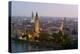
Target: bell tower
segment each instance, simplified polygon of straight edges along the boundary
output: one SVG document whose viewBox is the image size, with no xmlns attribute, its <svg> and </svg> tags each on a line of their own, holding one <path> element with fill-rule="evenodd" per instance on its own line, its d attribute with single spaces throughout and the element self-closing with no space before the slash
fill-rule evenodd
<svg viewBox="0 0 80 54">
<path fill-rule="evenodd" d="M 38 17 L 38 13 L 36 11 L 35 22 L 35 31 L 36 33 L 40 33 L 40 26 Z"/>
<path fill-rule="evenodd" d="M 60 25 L 59 31 L 63 32 L 62 33 L 63 36 L 64 34 L 64 29 L 63 31 L 64 25 L 64 18 L 62 18 L 61 23 L 61 27 Z"/>
</svg>

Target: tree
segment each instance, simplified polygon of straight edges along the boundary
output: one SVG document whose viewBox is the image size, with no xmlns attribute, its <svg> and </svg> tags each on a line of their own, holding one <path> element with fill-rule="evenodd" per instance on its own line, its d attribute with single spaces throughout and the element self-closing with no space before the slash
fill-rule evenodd
<svg viewBox="0 0 80 54">
<path fill-rule="evenodd" d="M 45 32 L 41 32 L 39 35 L 39 40 L 41 41 L 48 40 L 50 35 L 48 34 L 50 33 Z"/>
<path fill-rule="evenodd" d="M 65 49 L 71 47 L 70 44 L 71 44 L 70 39 L 68 34 L 64 34 L 64 35 L 61 41 L 61 45 L 63 49 Z"/>
<path fill-rule="evenodd" d="M 62 36 L 58 33 L 54 33 L 52 34 L 53 40 L 53 42 L 57 44 L 59 44 L 61 40 L 60 41 L 60 36 Z"/>
<path fill-rule="evenodd" d="M 62 48 L 66 48 L 66 47 L 70 42 L 69 35 L 65 34 L 63 35 L 61 31 L 58 32 L 60 33 L 53 33 L 52 36 L 54 38 L 53 43 L 59 45 L 57 46 L 62 46 Z"/>
</svg>

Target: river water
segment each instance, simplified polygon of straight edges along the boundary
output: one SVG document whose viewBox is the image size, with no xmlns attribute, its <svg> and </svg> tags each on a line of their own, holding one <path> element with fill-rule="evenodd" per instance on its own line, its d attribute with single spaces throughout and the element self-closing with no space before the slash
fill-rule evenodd
<svg viewBox="0 0 80 54">
<path fill-rule="evenodd" d="M 21 52 L 25 52 L 38 51 L 51 50 L 53 50 L 53 48 L 49 48 L 43 46 L 46 46 L 44 45 L 40 47 L 39 45 L 35 44 L 31 44 L 30 42 L 26 41 L 14 40 L 13 41 L 12 39 L 11 44 L 12 53 Z"/>
</svg>

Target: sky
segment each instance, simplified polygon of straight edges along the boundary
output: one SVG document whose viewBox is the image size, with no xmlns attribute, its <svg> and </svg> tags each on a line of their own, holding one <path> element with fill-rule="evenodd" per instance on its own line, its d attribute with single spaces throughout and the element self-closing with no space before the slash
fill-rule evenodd
<svg viewBox="0 0 80 54">
<path fill-rule="evenodd" d="M 11 11 L 13 17 L 14 16 L 24 16 L 28 17 L 31 16 L 32 12 L 34 13 L 34 16 L 37 11 L 39 16 L 44 16 L 57 17 L 78 17 L 78 6 L 76 5 L 65 4 L 61 4 L 47 3 L 43 3 L 29 2 L 17 1 L 13 1 L 12 4 L 12 13 Z"/>
</svg>

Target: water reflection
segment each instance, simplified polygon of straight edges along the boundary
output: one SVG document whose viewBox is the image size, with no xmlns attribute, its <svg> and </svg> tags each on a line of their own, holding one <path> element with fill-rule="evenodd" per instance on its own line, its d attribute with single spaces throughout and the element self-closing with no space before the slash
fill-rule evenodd
<svg viewBox="0 0 80 54">
<path fill-rule="evenodd" d="M 11 45 L 12 53 L 21 52 L 25 52 L 38 51 L 51 50 L 55 50 L 68 49 L 77 49 L 78 47 L 78 43 L 77 42 L 79 41 L 75 40 L 77 41 L 73 41 L 69 43 L 68 44 L 61 47 L 62 46 L 56 45 L 53 43 L 53 44 L 49 42 L 50 43 L 41 42 L 37 43 L 27 42 L 29 41 L 16 40 L 11 40 Z M 72 43 L 74 44 L 71 44 Z"/>
<path fill-rule="evenodd" d="M 26 41 L 18 41 L 12 40 L 11 45 L 12 51 L 13 53 L 18 52 L 23 52 L 36 51 L 40 51 L 45 50 L 47 49 L 42 47 L 42 49 L 39 45 L 35 44 L 32 44 Z"/>
</svg>

